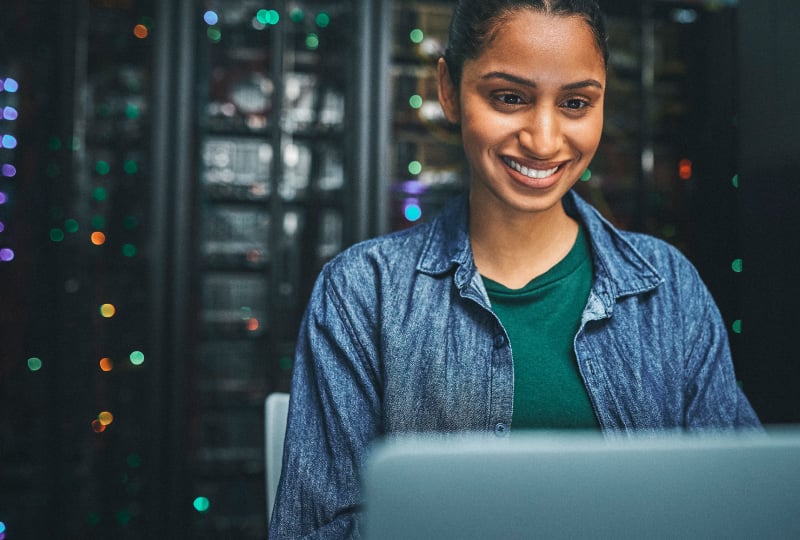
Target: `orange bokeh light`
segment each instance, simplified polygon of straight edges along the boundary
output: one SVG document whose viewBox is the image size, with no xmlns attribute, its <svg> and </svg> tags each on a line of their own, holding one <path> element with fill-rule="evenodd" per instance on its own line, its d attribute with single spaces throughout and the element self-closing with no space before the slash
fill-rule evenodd
<svg viewBox="0 0 800 540">
<path fill-rule="evenodd" d="M 98 231 L 94 231 L 91 236 L 91 241 L 93 245 L 99 246 L 104 244 L 106 240 L 106 235 L 102 232 Z"/>
<path fill-rule="evenodd" d="M 247 330 L 252 332 L 258 330 L 260 324 L 257 318 L 249 318 L 246 323 Z"/>
<path fill-rule="evenodd" d="M 100 360 L 99 365 L 100 365 L 100 369 L 105 372 L 109 372 L 112 371 L 113 367 L 113 362 L 109 357 L 105 357 Z"/>
<path fill-rule="evenodd" d="M 114 418 L 112 413 L 108 411 L 104 411 L 98 414 L 98 421 L 104 426 L 108 426 L 113 422 Z"/>
<path fill-rule="evenodd" d="M 691 160 L 687 159 L 682 159 L 679 163 L 679 174 L 680 178 L 684 180 L 688 180 L 692 178 L 693 170 L 693 165 Z"/>
<path fill-rule="evenodd" d="M 144 39 L 148 37 L 149 33 L 148 28 L 142 24 L 138 24 L 134 26 L 133 32 L 134 36 L 140 39 Z"/>
</svg>

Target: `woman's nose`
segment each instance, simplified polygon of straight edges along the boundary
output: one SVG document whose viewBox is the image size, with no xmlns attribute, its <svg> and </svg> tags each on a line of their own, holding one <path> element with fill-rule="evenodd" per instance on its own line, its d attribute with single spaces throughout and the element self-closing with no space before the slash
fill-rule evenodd
<svg viewBox="0 0 800 540">
<path fill-rule="evenodd" d="M 560 149 L 563 141 L 560 124 L 557 112 L 537 107 L 526 116 L 524 125 L 521 126 L 518 137 L 520 143 L 524 150 L 537 159 L 545 160 L 556 156 Z"/>
</svg>

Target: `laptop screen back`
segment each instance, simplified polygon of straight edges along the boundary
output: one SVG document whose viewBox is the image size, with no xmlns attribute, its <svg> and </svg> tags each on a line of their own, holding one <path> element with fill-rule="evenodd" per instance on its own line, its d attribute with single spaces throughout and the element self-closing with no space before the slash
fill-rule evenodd
<svg viewBox="0 0 800 540">
<path fill-rule="evenodd" d="M 375 448 L 364 471 L 365 519 L 367 539 L 612 538 L 800 538 L 800 431 L 784 431 L 768 435 L 692 436 L 667 436 L 643 439 L 605 440 L 598 436 L 563 434 L 516 435 L 500 441 L 466 438 L 408 439 L 385 442 Z"/>
</svg>

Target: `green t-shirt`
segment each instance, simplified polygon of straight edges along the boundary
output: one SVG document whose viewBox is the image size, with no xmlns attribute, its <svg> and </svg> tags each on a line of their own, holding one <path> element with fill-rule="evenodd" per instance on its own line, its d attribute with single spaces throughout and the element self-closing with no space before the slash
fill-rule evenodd
<svg viewBox="0 0 800 540">
<path fill-rule="evenodd" d="M 574 340 L 589 293 L 593 274 L 590 244 L 581 227 L 575 244 L 566 257 L 545 273 L 535 278 L 521 289 L 510 289 L 487 278 L 483 278 L 494 311 L 507 331 L 512 349 L 514 365 L 514 386 L 513 425 L 515 429 L 538 428 L 600 428 L 578 368 L 574 348 Z"/>
</svg>

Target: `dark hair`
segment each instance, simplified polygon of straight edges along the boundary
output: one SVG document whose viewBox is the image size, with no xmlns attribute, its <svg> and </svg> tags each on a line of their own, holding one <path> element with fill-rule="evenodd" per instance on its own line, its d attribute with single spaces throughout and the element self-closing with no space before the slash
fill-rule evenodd
<svg viewBox="0 0 800 540">
<path fill-rule="evenodd" d="M 531 9 L 548 15 L 567 16 L 580 16 L 584 18 L 592 31 L 606 66 L 609 55 L 604 17 L 596 0 L 459 0 L 454 9 L 449 29 L 449 39 L 444 55 L 452 81 L 458 87 L 460 83 L 464 61 L 478 57 L 497 22 L 516 11 L 523 9 Z"/>
</svg>

